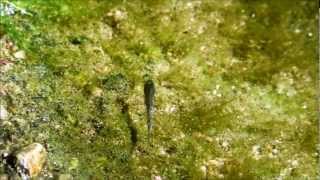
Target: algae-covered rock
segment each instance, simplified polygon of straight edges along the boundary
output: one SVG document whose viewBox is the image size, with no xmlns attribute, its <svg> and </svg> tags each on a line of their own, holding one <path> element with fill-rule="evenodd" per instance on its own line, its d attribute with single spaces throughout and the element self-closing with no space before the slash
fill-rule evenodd
<svg viewBox="0 0 320 180">
<path fill-rule="evenodd" d="M 315 179 L 320 175 L 316 168 L 319 164 L 320 145 L 318 141 L 317 97 L 317 42 L 319 11 L 315 1 L 267 0 L 254 1 L 236 0 L 215 1 L 211 0 L 188 0 L 104 1 L 100 0 L 46 1 L 36 1 L 14 0 L 14 4 L 31 12 L 34 16 L 25 16 L 19 13 L 1 17 L 0 44 L 0 103 L 6 111 L 1 112 L 4 120 L 0 119 L 0 166 L 0 180 L 3 173 L 8 173 L 9 179 L 17 170 L 26 179 L 156 179 Z M 152 143 L 148 142 L 143 88 L 144 80 L 151 78 L 157 85 Z M 44 165 L 46 151 L 37 150 L 38 144 L 19 151 L 30 140 L 48 143 L 49 159 Z"/>
<path fill-rule="evenodd" d="M 28 179 L 32 177 L 36 177 L 41 171 L 46 160 L 47 154 L 46 150 L 45 149 L 41 144 L 37 143 L 34 143 L 27 146 L 20 151 L 16 154 L 16 161 L 17 171 L 22 178 L 23 179 Z"/>
</svg>

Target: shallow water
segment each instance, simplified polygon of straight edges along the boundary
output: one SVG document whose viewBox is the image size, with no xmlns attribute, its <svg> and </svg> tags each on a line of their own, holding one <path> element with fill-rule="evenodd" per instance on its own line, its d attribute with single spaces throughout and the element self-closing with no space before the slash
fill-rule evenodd
<svg viewBox="0 0 320 180">
<path fill-rule="evenodd" d="M 45 169 L 40 176 L 83 179 L 101 179 L 105 177 L 112 179 L 217 179 L 271 179 L 275 178 L 294 179 L 314 179 L 320 175 L 316 172 L 319 156 L 316 92 L 318 52 L 317 46 L 318 34 L 318 9 L 314 1 L 264 0 L 260 1 L 234 0 L 215 1 L 209 0 L 189 1 L 185 0 L 107 1 L 17 0 L 12 2 L 18 7 L 26 9 L 30 14 L 18 13 L 1 17 L 1 37 L 16 43 L 18 50 L 25 51 L 26 57 L 20 60 L 13 56 L 16 50 L 2 46 L 0 57 L 14 62 L 10 70 L 1 72 L 0 80 L 1 104 L 9 111 L 8 119 L 0 121 L 0 152 L 15 150 L 34 142 L 45 144 L 49 155 Z M 151 145 L 148 141 L 143 86 L 146 77 L 153 79 L 156 89 L 153 138 Z M 133 148 L 130 126 L 137 128 L 137 143 Z M 123 99 L 128 105 L 128 113 L 122 113 L 118 99 Z M 4 165 L 0 164 L 0 175 L 5 173 Z M 128 124 L 128 117 L 132 119 L 132 125 Z"/>
</svg>

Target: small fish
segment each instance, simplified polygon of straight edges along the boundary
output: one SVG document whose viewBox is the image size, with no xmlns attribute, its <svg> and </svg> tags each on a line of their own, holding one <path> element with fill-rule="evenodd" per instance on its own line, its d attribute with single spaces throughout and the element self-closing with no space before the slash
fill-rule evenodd
<svg viewBox="0 0 320 180">
<path fill-rule="evenodd" d="M 145 102 L 147 114 L 147 121 L 148 133 L 149 141 L 151 136 L 153 125 L 153 121 L 152 123 L 153 116 L 154 100 L 155 90 L 155 86 L 152 80 L 147 80 L 144 85 L 144 90 Z"/>
</svg>

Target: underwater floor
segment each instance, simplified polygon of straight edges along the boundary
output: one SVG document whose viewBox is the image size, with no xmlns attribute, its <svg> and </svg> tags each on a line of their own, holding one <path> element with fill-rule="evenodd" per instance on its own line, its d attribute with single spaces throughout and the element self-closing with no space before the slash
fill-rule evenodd
<svg viewBox="0 0 320 180">
<path fill-rule="evenodd" d="M 121 0 L 0 0 L 0 179 L 4 180 L 20 176 L 24 179 L 141 179 L 164 180 L 197 179 L 256 180 L 315 180 L 320 177 L 318 169 L 320 155 L 318 115 L 319 108 L 317 99 L 318 91 L 318 1 L 307 0 Z M 151 119 L 147 120 L 147 105 L 150 109 Z M 152 81 L 154 86 L 145 84 Z"/>
</svg>

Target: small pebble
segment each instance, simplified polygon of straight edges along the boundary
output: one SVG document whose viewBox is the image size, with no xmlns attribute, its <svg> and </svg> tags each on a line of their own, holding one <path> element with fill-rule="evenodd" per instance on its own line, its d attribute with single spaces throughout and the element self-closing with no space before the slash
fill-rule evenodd
<svg viewBox="0 0 320 180">
<path fill-rule="evenodd" d="M 295 32 L 297 34 L 298 34 L 302 31 L 299 29 L 295 29 L 294 33 Z"/>
<path fill-rule="evenodd" d="M 261 146 L 259 145 L 254 145 L 252 148 L 252 152 L 254 159 L 258 160 L 259 158 L 260 160 L 261 152 Z"/>
<path fill-rule="evenodd" d="M 201 173 L 202 171 L 203 176 L 206 176 L 207 172 L 207 170 L 206 166 L 201 166 L 200 169 Z"/>
<path fill-rule="evenodd" d="M 46 150 L 45 149 L 41 144 L 38 143 L 34 143 L 24 148 L 16 154 L 17 163 L 16 163 L 18 175 L 19 174 L 23 180 L 26 180 L 37 176 L 41 171 L 43 167 L 46 160 L 47 154 Z"/>
<path fill-rule="evenodd" d="M 26 56 L 24 51 L 20 50 L 21 51 L 18 51 L 14 53 L 14 57 L 20 60 L 25 59 Z"/>
<path fill-rule="evenodd" d="M 6 120 L 8 117 L 8 113 L 6 109 L 3 105 L 0 105 L 0 120 Z"/>
<path fill-rule="evenodd" d="M 152 179 L 157 180 L 162 180 L 161 176 L 156 176 Z"/>
<path fill-rule="evenodd" d="M 101 97 L 103 94 L 103 90 L 101 88 L 95 87 L 94 89 L 93 87 L 92 94 L 94 97 Z"/>
</svg>

